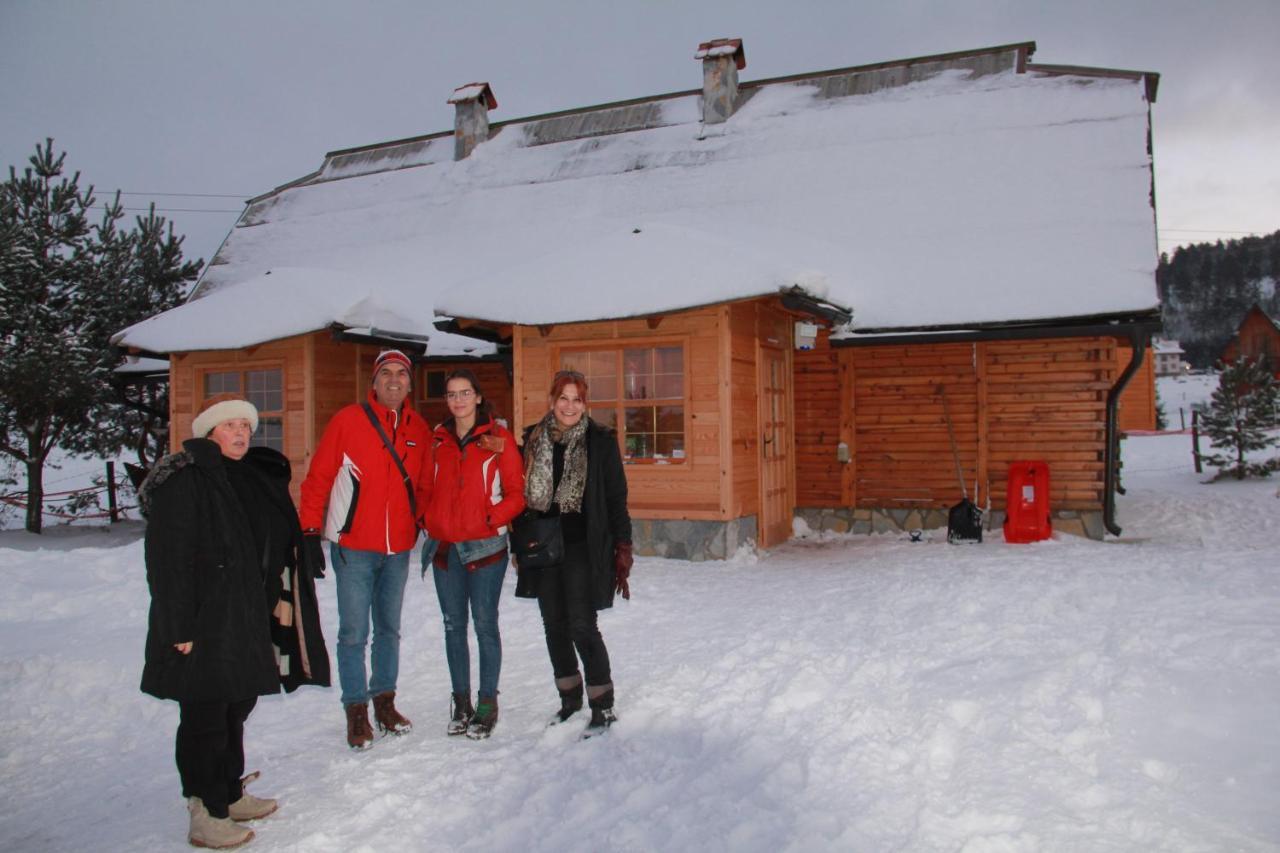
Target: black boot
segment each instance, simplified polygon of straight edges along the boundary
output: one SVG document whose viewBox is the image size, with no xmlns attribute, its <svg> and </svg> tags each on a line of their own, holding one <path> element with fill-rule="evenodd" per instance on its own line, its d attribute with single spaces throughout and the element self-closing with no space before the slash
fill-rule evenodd
<svg viewBox="0 0 1280 853">
<path fill-rule="evenodd" d="M 584 739 L 606 731 L 617 719 L 613 711 L 614 697 L 612 689 L 594 698 L 589 699 L 589 705 L 591 709 L 591 718 L 583 734 Z"/>
<path fill-rule="evenodd" d="M 555 725 L 566 722 L 569 718 L 582 709 L 583 705 L 583 684 L 579 675 L 572 687 L 563 687 L 565 683 L 575 679 L 557 679 L 557 685 L 561 704 L 559 709 L 548 724 Z"/>
<path fill-rule="evenodd" d="M 475 713 L 468 693 L 452 693 L 450 719 L 447 729 L 447 734 L 452 736 L 465 734 Z"/>
</svg>

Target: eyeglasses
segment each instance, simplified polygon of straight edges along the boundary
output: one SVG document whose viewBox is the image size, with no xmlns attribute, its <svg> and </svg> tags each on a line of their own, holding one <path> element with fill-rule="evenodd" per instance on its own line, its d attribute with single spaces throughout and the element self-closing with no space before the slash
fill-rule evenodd
<svg viewBox="0 0 1280 853">
<path fill-rule="evenodd" d="M 446 392 L 445 396 L 447 400 L 455 401 L 456 400 L 466 400 L 474 395 L 474 391 L 471 389 L 464 389 L 462 390 Z"/>
</svg>

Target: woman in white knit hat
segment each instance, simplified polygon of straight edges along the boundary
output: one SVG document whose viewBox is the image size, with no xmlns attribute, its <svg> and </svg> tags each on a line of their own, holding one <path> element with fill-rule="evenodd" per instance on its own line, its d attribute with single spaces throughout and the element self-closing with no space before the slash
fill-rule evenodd
<svg viewBox="0 0 1280 853">
<path fill-rule="evenodd" d="M 181 452 L 162 458 L 138 491 L 141 506 L 148 519 L 145 548 L 147 575 L 152 598 L 141 690 L 158 698 L 178 700 L 180 709 L 175 755 L 190 818 L 189 841 L 196 846 L 217 848 L 241 845 L 255 834 L 242 823 L 266 817 L 277 809 L 277 801 L 245 793 L 244 761 L 243 728 L 259 697 L 307 683 L 329 685 L 329 664 L 320 627 L 312 573 L 303 565 L 301 530 L 288 492 L 289 462 L 278 451 L 249 445 L 259 419 L 254 405 L 236 395 L 220 395 L 206 401 L 193 421 L 193 438 L 185 441 Z"/>
</svg>

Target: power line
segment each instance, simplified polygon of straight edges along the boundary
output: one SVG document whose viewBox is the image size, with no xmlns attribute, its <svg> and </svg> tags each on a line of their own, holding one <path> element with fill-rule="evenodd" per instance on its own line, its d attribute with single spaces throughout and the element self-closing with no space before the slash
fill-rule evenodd
<svg viewBox="0 0 1280 853">
<path fill-rule="evenodd" d="M 160 192 L 153 192 L 155 193 L 127 191 L 120 190 L 120 195 L 135 195 L 169 197 L 191 197 L 214 198 L 232 198 L 241 199 L 255 197 L 256 193 L 230 194 L 192 193 Z"/>
<path fill-rule="evenodd" d="M 243 209 L 197 209 L 177 208 L 157 207 L 153 208 L 158 212 L 210 213 L 241 213 Z M 119 209 L 126 211 L 147 211 L 152 208 L 130 207 L 123 206 Z M 100 205 L 92 205 L 87 209 L 98 210 L 105 210 L 107 207 Z"/>
</svg>

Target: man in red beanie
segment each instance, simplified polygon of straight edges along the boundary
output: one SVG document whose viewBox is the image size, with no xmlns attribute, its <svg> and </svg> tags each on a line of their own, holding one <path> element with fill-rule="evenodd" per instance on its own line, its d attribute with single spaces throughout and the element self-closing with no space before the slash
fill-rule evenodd
<svg viewBox="0 0 1280 853">
<path fill-rule="evenodd" d="M 381 733 L 402 734 L 411 730 L 411 722 L 400 714 L 394 703 L 398 670 L 401 613 L 410 552 L 416 543 L 434 474 L 429 426 L 406 401 L 411 390 L 412 362 L 400 350 L 385 350 L 375 360 L 372 387 L 365 402 L 344 407 L 328 423 L 301 487 L 300 517 L 308 549 L 316 566 L 325 567 L 321 538 L 328 539 L 336 579 L 339 622 L 337 649 L 338 672 L 347 721 L 347 744 L 355 750 L 372 746 L 374 736 L 368 715 L 368 702 L 372 698 L 376 723 Z M 373 620 L 369 672 L 366 676 L 365 653 Z"/>
</svg>

